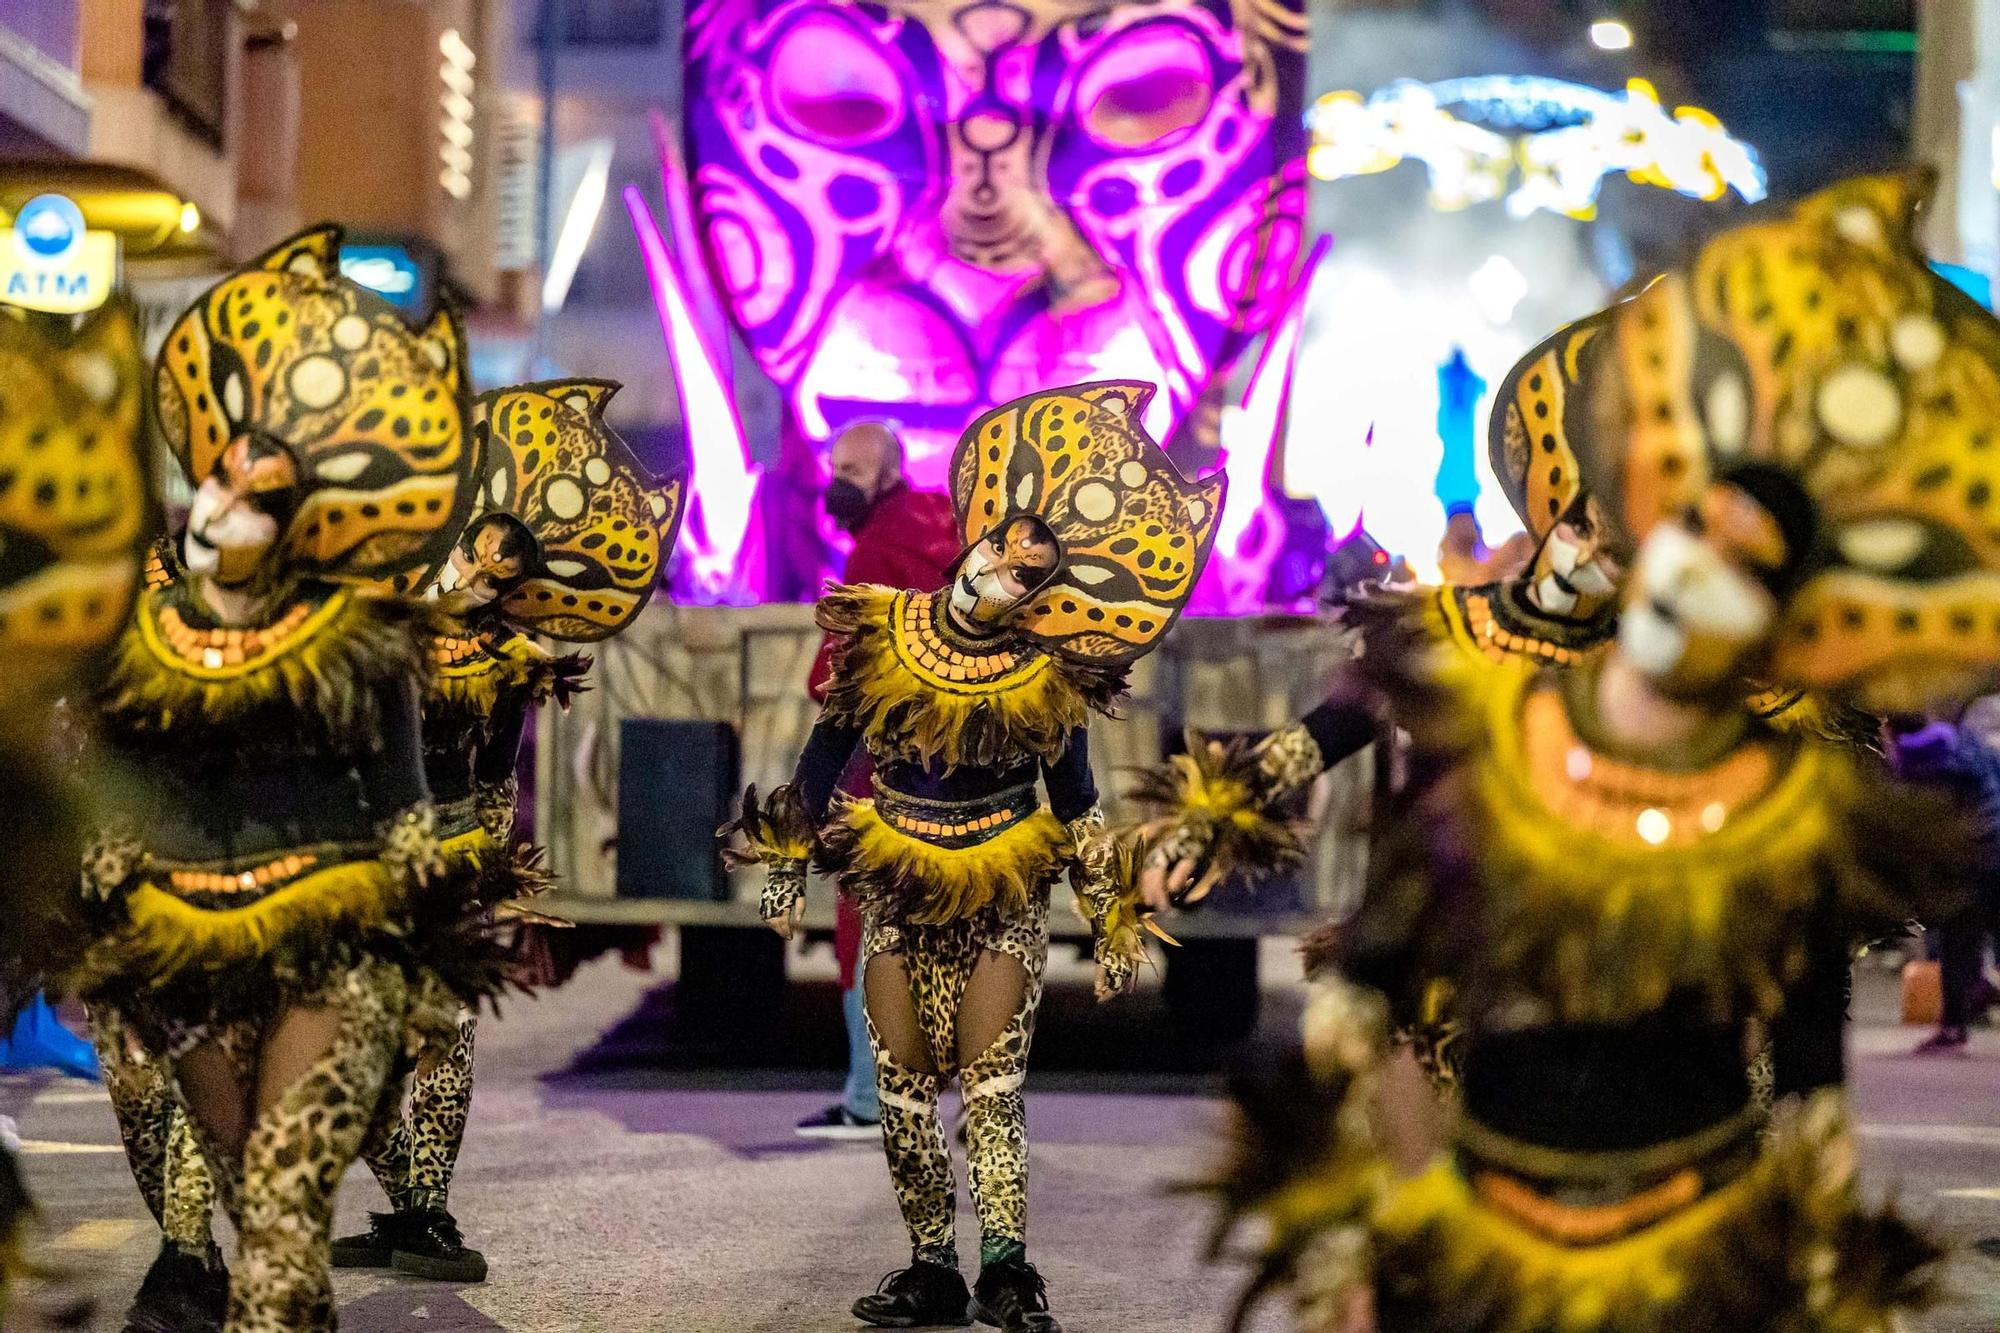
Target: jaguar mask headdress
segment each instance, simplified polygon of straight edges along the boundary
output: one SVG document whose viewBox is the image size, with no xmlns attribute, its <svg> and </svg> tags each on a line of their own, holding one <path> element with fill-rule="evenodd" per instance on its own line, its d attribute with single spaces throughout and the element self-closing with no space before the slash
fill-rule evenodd
<svg viewBox="0 0 2000 1333">
<path fill-rule="evenodd" d="M 0 549 L 0 646 L 17 690 L 25 679 L 40 691 L 56 691 L 82 655 L 107 643 L 123 627 L 140 582 L 140 555 L 154 515 L 140 441 L 146 375 L 133 311 L 121 301 L 105 306 L 76 327 L 10 312 L 0 315 Z"/>
<path fill-rule="evenodd" d="M 598 380 L 563 380 L 515 386 L 480 394 L 474 402 L 474 432 L 480 455 L 480 514 L 504 514 L 518 521 L 534 541 L 528 569 L 495 603 L 499 616 L 522 630 L 572 642 L 598 641 L 622 629 L 644 609 L 672 550 L 684 509 L 684 477 L 661 481 L 651 476 L 602 417 L 619 384 Z"/>
<path fill-rule="evenodd" d="M 454 313 L 443 308 L 423 330 L 414 329 L 387 303 L 339 274 L 340 230 L 322 225 L 298 234 L 214 286 L 168 330 L 156 363 L 156 399 L 162 432 L 190 481 L 198 485 L 215 471 L 234 442 L 251 440 L 260 451 L 283 450 L 297 474 L 275 553 L 289 573 L 350 581 L 411 581 L 410 572 L 438 564 L 463 527 L 471 496 L 464 341 Z"/>
<path fill-rule="evenodd" d="M 1602 373 L 1587 376 L 1583 404 L 1599 434 L 1624 446 L 1590 483 L 1636 537 L 1673 525 L 1696 533 L 1730 524 L 1784 556 L 1772 570 L 1773 623 L 1759 670 L 1775 682 L 1830 693 L 1882 712 L 1962 700 L 2000 674 L 2000 384 L 2000 322 L 1927 267 L 1914 235 L 1914 215 L 1929 186 L 1922 178 L 1873 177 L 1842 181 L 1785 212 L 1760 215 L 1709 240 L 1690 263 L 1613 310 Z M 1643 553 L 1634 585 L 1647 575 Z"/>
<path fill-rule="evenodd" d="M 1226 484 L 1222 475 L 1188 483 L 1141 425 L 1141 415 L 1155 388 L 1140 382 L 1103 382 L 1056 389 L 1016 399 L 979 416 L 958 443 L 950 467 L 952 501 L 967 549 L 1009 531 L 1020 518 L 1038 519 L 1055 541 L 1059 557 L 1053 573 L 1033 589 L 1011 618 L 1011 629 L 1064 656 L 1109 665 L 1128 663 L 1150 651 L 1178 617 L 1209 557 Z"/>
</svg>

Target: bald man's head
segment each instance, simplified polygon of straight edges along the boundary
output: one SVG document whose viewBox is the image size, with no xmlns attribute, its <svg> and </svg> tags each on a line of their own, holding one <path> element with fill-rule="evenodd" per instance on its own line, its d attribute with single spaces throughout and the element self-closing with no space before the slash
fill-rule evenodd
<svg viewBox="0 0 2000 1333">
<path fill-rule="evenodd" d="M 902 478 L 903 463 L 901 442 L 890 428 L 880 422 L 863 422 L 849 426 L 835 438 L 830 451 L 831 472 L 834 478 L 848 481 L 858 487 L 872 502 Z"/>
<path fill-rule="evenodd" d="M 857 530 L 874 504 L 901 483 L 902 475 L 902 448 L 897 436 L 886 426 L 872 421 L 849 426 L 833 442 L 830 452 L 831 479 L 825 495 L 828 514 L 848 530 Z"/>
</svg>

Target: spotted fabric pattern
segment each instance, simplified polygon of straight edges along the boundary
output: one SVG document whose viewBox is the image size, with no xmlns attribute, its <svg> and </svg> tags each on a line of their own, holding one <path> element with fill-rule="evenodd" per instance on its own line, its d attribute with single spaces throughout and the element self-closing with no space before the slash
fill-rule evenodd
<svg viewBox="0 0 2000 1333">
<path fill-rule="evenodd" d="M 884 908 L 871 911 L 865 922 L 864 961 L 888 952 L 901 956 L 920 1026 L 938 1074 L 922 1074 L 904 1067 L 887 1051 L 870 1019 L 891 1180 L 916 1249 L 951 1241 L 956 1188 L 935 1107 L 945 1080 L 957 1078 L 965 1105 L 969 1184 L 982 1232 L 982 1250 L 997 1241 L 1025 1242 L 1028 1166 L 1023 1085 L 1048 952 L 1047 890 L 1031 897 L 1029 911 L 1010 918 L 993 908 L 940 926 L 895 921 Z M 977 1058 L 961 1068 L 958 1063 L 958 1018 L 973 969 L 987 950 L 1016 959 L 1027 974 L 1022 1004 L 1001 1032 Z"/>
<path fill-rule="evenodd" d="M 461 1014 L 455 1037 L 441 1044 L 426 1043 L 411 1081 L 407 1109 L 396 1104 L 384 1105 L 387 1130 L 375 1136 L 362 1152 L 365 1160 L 395 1210 L 445 1210 L 468 1119 L 473 1088 L 476 1016 L 469 1011 Z"/>
<path fill-rule="evenodd" d="M 410 998 L 408 982 L 400 967 L 370 959 L 339 975 L 313 1003 L 332 1007 L 340 1019 L 333 1046 L 253 1124 L 239 1161 L 229 1159 L 205 1133 L 198 1117 L 189 1118 L 239 1235 L 238 1257 L 232 1267 L 227 1333 L 317 1333 L 337 1327 L 330 1263 L 333 1205 L 339 1182 L 358 1154 L 399 1056 Z M 265 1037 L 260 1024 L 244 1021 L 211 1033 L 248 1083 L 253 1055 Z"/>
</svg>

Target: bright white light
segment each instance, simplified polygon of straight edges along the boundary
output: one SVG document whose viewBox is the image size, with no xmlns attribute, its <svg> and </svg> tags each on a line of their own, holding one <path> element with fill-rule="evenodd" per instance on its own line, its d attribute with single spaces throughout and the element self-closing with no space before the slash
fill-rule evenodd
<svg viewBox="0 0 2000 1333">
<path fill-rule="evenodd" d="M 184 233 L 192 233 L 198 229 L 201 223 L 201 217 L 198 207 L 192 202 L 183 202 L 180 209 L 178 220 L 179 229 Z"/>
<path fill-rule="evenodd" d="M 562 308 L 579 263 L 597 224 L 606 195 L 613 148 L 611 140 L 600 140 L 589 146 L 589 156 L 570 202 L 550 258 L 542 295 L 543 311 L 553 314 Z"/>
<path fill-rule="evenodd" d="M 1518 268 L 1503 255 L 1493 254 L 1468 277 L 1467 286 L 1485 318 L 1492 324 L 1499 326 L 1509 323 L 1521 300 L 1528 294 L 1529 284 Z"/>
<path fill-rule="evenodd" d="M 1430 84 L 1401 80 L 1364 98 L 1353 92 L 1333 92 L 1317 100 L 1308 117 L 1314 134 L 1307 167 L 1316 178 L 1331 180 L 1389 170 L 1404 160 L 1422 161 L 1428 169 L 1433 207 L 1450 212 L 1501 197 L 1517 219 L 1541 209 L 1585 220 L 1594 216 L 1601 180 L 1612 174 L 1708 201 L 1733 191 L 1750 203 L 1766 197 L 1766 177 L 1751 146 L 1731 137 L 1716 116 L 1696 106 L 1676 107 L 1670 116 L 1650 84 L 1635 78 L 1619 93 L 1537 76 L 1480 76 Z"/>
<path fill-rule="evenodd" d="M 1621 21 L 1613 19 L 1603 19 L 1591 23 L 1589 31 L 1591 41 L 1598 49 L 1606 51 L 1622 51 L 1630 49 L 1633 44 L 1633 35 L 1628 25 Z"/>
</svg>

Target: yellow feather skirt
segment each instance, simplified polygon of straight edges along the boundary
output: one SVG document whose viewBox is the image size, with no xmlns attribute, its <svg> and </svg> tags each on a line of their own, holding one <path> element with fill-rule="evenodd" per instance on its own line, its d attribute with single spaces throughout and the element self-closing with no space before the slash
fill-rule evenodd
<svg viewBox="0 0 2000 1333">
<path fill-rule="evenodd" d="M 883 820 L 871 799 L 847 800 L 822 835 L 821 867 L 832 873 L 864 904 L 883 903 L 893 908 L 897 919 L 924 926 L 964 919 L 992 905 L 1009 916 L 1026 912 L 1031 895 L 1045 888 L 1071 860 L 1071 839 L 1063 826 L 1048 809 L 1039 809 L 983 842 L 964 848 L 942 847 L 900 831 Z"/>
</svg>

